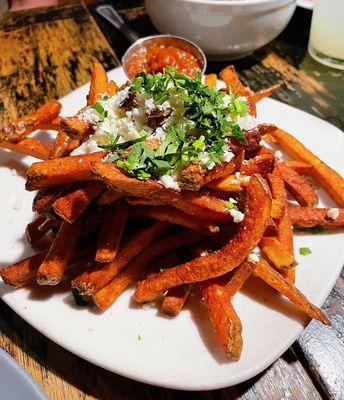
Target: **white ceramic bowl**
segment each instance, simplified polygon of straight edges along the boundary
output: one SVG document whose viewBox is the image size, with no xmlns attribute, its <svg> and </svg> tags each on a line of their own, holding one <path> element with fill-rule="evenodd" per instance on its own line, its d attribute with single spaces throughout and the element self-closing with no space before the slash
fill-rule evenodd
<svg viewBox="0 0 344 400">
<path fill-rule="evenodd" d="M 217 60 L 226 60 L 244 57 L 274 39 L 286 26 L 290 20 L 296 7 L 296 0 L 145 0 L 147 11 L 153 23 L 160 32 L 182 36 L 197 43 L 205 52 L 210 59 Z"/>
</svg>

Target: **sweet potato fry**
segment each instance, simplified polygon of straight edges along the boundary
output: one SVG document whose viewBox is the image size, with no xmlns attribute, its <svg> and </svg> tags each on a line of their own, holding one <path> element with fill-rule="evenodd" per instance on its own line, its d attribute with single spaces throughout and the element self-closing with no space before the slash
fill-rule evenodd
<svg viewBox="0 0 344 400">
<path fill-rule="evenodd" d="M 242 191 L 245 185 L 245 177 L 255 174 L 265 175 L 273 171 L 275 160 L 274 156 L 271 154 L 262 154 L 248 160 L 244 160 L 239 170 L 240 174 L 238 178 L 236 175 L 229 174 L 225 177 L 221 179 L 217 179 L 212 181 L 207 184 L 207 187 L 216 190 L 227 192 L 238 192 Z"/>
<path fill-rule="evenodd" d="M 187 300 L 193 288 L 194 284 L 188 284 L 190 285 L 185 285 L 173 287 L 174 288 L 169 289 L 164 298 L 163 302 L 161 306 L 161 312 L 168 315 L 173 316 L 173 317 L 178 316 Z"/>
<path fill-rule="evenodd" d="M 289 210 L 292 224 L 296 226 L 303 227 L 313 227 L 317 226 L 330 227 L 340 227 L 344 226 L 344 209 L 315 208 L 313 207 L 290 207 Z M 332 213 L 334 213 L 335 218 L 331 217 Z"/>
<path fill-rule="evenodd" d="M 128 203 L 124 200 L 120 200 L 116 202 L 111 204 L 108 208 L 104 215 L 104 220 L 103 225 L 98 238 L 97 250 L 95 260 L 99 262 L 108 262 L 113 261 L 116 256 L 118 252 L 119 245 L 121 240 L 124 229 L 125 224 L 127 217 L 128 207 Z"/>
<path fill-rule="evenodd" d="M 233 237 L 222 249 L 209 255 L 197 258 L 180 266 L 166 270 L 156 276 L 141 282 L 138 285 L 135 294 L 136 301 L 141 302 L 149 301 L 156 298 L 169 288 L 183 284 L 201 281 L 222 275 L 232 270 L 242 263 L 259 242 L 266 229 L 269 219 L 271 202 L 268 190 L 265 182 L 257 175 L 252 175 L 248 189 L 244 219 L 240 226 L 238 234 Z"/>
<path fill-rule="evenodd" d="M 96 59 L 93 64 L 91 76 L 91 80 L 90 89 L 89 93 L 87 97 L 87 105 L 89 106 L 94 104 L 97 100 L 101 99 L 103 95 L 108 93 L 108 79 L 104 68 L 101 63 Z"/>
<path fill-rule="evenodd" d="M 64 157 L 59 159 L 49 160 L 33 163 L 27 171 L 27 176 L 26 189 L 30 191 L 47 187 L 67 184 L 90 180 L 94 177 L 90 170 L 91 163 L 97 160 L 101 160 L 106 154 L 104 151 L 95 153 L 78 156 L 74 156 Z"/>
<path fill-rule="evenodd" d="M 251 102 L 255 104 L 262 100 L 263 99 L 270 96 L 271 94 L 279 88 L 281 84 L 278 83 L 262 90 L 253 93 L 250 97 Z"/>
<path fill-rule="evenodd" d="M 29 243 L 33 244 L 40 240 L 45 234 L 53 228 L 59 227 L 60 223 L 60 222 L 53 218 L 46 217 L 45 215 L 38 215 L 35 219 L 35 220 L 28 224 L 26 228 L 26 235 Z"/>
<path fill-rule="evenodd" d="M 52 207 L 56 214 L 66 221 L 70 223 L 74 222 L 83 212 L 90 203 L 94 199 L 104 190 L 104 185 L 100 182 L 92 181 L 94 182 L 86 182 L 74 185 L 61 196 L 56 199 L 53 204 Z"/>
<path fill-rule="evenodd" d="M 59 186 L 52 186 L 52 187 L 41 189 L 38 191 L 33 201 L 33 207 L 32 205 L 33 210 L 40 214 L 40 213 L 49 212 L 53 203 L 57 198 L 57 197 L 61 195 L 64 190 L 64 188 Z"/>
<path fill-rule="evenodd" d="M 79 115 L 74 116 L 61 118 L 61 128 L 71 139 L 76 140 L 78 145 L 84 141 L 89 135 L 93 133 L 93 128 L 92 124 L 84 119 Z"/>
<path fill-rule="evenodd" d="M 27 258 L 15 264 L 5 267 L 0 270 L 0 275 L 3 280 L 7 284 L 16 288 L 21 287 L 34 280 L 37 274 L 37 270 L 47 255 L 47 251 L 42 252 Z"/>
<path fill-rule="evenodd" d="M 276 237 L 263 237 L 261 240 L 259 245 L 261 249 L 275 267 L 276 269 L 280 270 L 284 270 L 288 268 L 293 266 L 294 262 L 294 257 L 279 241 Z"/>
<path fill-rule="evenodd" d="M 105 264 L 101 263 L 98 263 L 92 268 L 72 281 L 72 287 L 78 290 L 81 295 L 90 296 L 109 283 L 119 272 L 123 268 L 138 254 L 149 245 L 169 228 L 169 224 L 161 222 L 157 222 L 134 233 L 123 245 L 120 249 L 114 261 Z"/>
<path fill-rule="evenodd" d="M 242 325 L 240 319 L 234 309 L 231 302 L 231 296 L 220 278 L 216 278 L 204 282 L 200 282 L 200 287 L 203 299 L 208 311 L 210 319 L 216 334 L 224 350 L 227 357 L 232 360 L 238 360 L 242 350 L 243 342 L 241 332 L 242 334 Z"/>
<path fill-rule="evenodd" d="M 47 255 L 48 251 L 42 251 L 15 264 L 11 265 L 5 267 L 0 270 L 0 275 L 6 284 L 16 288 L 22 287 L 31 282 L 34 281 L 37 275 L 37 271 Z M 70 265 L 80 261 L 86 258 L 90 255 L 91 246 L 85 246 L 76 249 L 73 253 L 70 259 Z"/>
<path fill-rule="evenodd" d="M 285 206 L 281 201 L 274 199 L 272 199 L 271 208 L 271 218 L 275 219 L 279 219 L 283 217 Z"/>
<path fill-rule="evenodd" d="M 344 207 L 344 178 L 339 175 L 338 173 L 323 162 L 294 137 L 288 133 L 280 129 L 276 129 L 270 133 L 275 138 L 282 148 L 293 159 L 305 162 L 312 166 L 312 170 L 311 173 L 314 177 L 328 192 L 334 200 L 340 207 Z"/>
<path fill-rule="evenodd" d="M 118 192 L 110 188 L 106 188 L 102 193 L 97 200 L 97 204 L 100 206 L 108 205 L 118 200 L 123 197 L 123 193 Z"/>
<path fill-rule="evenodd" d="M 294 253 L 293 236 L 292 226 L 289 213 L 286 190 L 285 189 L 284 182 L 280 173 L 277 165 L 273 172 L 267 176 L 267 179 L 272 193 L 272 197 L 277 200 L 284 204 L 284 213 L 282 217 L 276 222 L 278 231 L 277 234 L 277 238 L 280 244 L 294 257 Z M 295 268 L 293 267 L 281 272 L 283 276 L 287 279 L 293 284 L 295 280 Z"/>
<path fill-rule="evenodd" d="M 43 262 L 40 266 L 37 275 L 37 283 L 41 285 L 57 285 L 61 280 L 65 270 L 69 264 L 71 256 L 75 247 L 82 228 L 83 219 L 81 218 L 72 224 L 64 221 L 61 226 L 51 247 Z"/>
<path fill-rule="evenodd" d="M 219 77 L 225 82 L 228 90 L 229 91 L 240 96 L 248 97 L 247 98 L 250 109 L 250 113 L 256 117 L 256 110 L 255 103 L 251 102 L 251 97 L 253 93 L 250 89 L 244 86 L 241 82 L 237 74 L 233 65 L 230 65 L 224 69 L 219 73 Z"/>
<path fill-rule="evenodd" d="M 232 272 L 232 274 L 226 283 L 226 290 L 229 296 L 232 297 L 239 291 L 251 274 L 251 271 L 247 262 L 245 260 L 243 263 Z"/>
<path fill-rule="evenodd" d="M 39 124 L 37 128 L 39 130 L 50 130 L 59 131 L 60 129 L 61 116 L 57 116 L 53 121 L 46 123 Z"/>
<path fill-rule="evenodd" d="M 212 222 L 231 222 L 232 218 L 227 210 L 223 201 L 214 197 L 205 196 L 197 192 L 178 192 L 172 189 L 167 189 L 157 182 L 150 180 L 142 181 L 128 176 L 115 166 L 111 164 L 103 162 L 94 162 L 91 166 L 92 171 L 96 174 L 108 185 L 121 192 L 129 195 L 147 198 L 152 200 L 153 204 L 155 200 L 159 200 L 159 204 L 171 205 L 190 215 L 197 215 L 198 218 L 202 218 L 207 221 Z"/>
<path fill-rule="evenodd" d="M 8 142 L 4 142 L 0 143 L 0 147 L 11 150 L 11 151 L 23 154 L 37 158 L 43 160 L 49 159 L 52 148 L 50 145 L 46 144 L 35 139 L 27 137 L 15 143 Z"/>
<path fill-rule="evenodd" d="M 299 175 L 307 175 L 311 174 L 312 170 L 313 167 L 309 164 L 305 162 L 301 161 L 300 161 L 291 160 L 287 161 L 282 162 L 289 167 L 290 167 L 296 171 Z"/>
<path fill-rule="evenodd" d="M 212 73 L 213 74 L 207 74 L 205 75 L 204 84 L 208 86 L 210 86 L 216 88 L 217 86 L 217 75 Z"/>
<path fill-rule="evenodd" d="M 160 238 L 145 249 L 138 255 L 108 284 L 94 294 L 92 298 L 97 307 L 103 310 L 109 307 L 130 284 L 138 280 L 142 275 L 147 266 L 155 259 L 162 254 L 164 254 L 177 249 L 183 246 L 188 246 L 202 239 L 205 236 L 199 232 L 184 231 L 179 233 L 172 234 L 165 237 Z M 170 259 L 167 263 L 170 268 Z"/>
<path fill-rule="evenodd" d="M 215 180 L 228 176 L 239 170 L 243 160 L 244 155 L 244 151 L 240 151 L 235 157 L 233 157 L 231 161 L 216 165 L 213 169 L 209 170 L 205 167 L 198 164 L 192 164 L 188 166 L 182 170 L 179 176 L 179 185 L 182 190 L 186 190 L 197 191 L 202 187 L 208 183 Z"/>
<path fill-rule="evenodd" d="M 289 193 L 298 201 L 301 206 L 309 207 L 316 206 L 318 202 L 318 197 L 316 191 L 307 180 L 298 174 L 294 169 L 283 163 L 278 163 L 278 167 L 283 179 L 285 183 L 285 186 Z"/>
<path fill-rule="evenodd" d="M 38 128 L 40 125 L 51 122 L 57 117 L 61 110 L 61 104 L 55 100 L 50 100 L 39 108 L 33 111 L 27 115 L 20 118 L 4 126 L 0 131 L 0 142 L 10 142 L 14 143 L 19 141 L 23 139 Z"/>
<path fill-rule="evenodd" d="M 48 158 L 52 159 L 59 158 L 63 156 L 67 148 L 68 144 L 69 137 L 68 136 L 65 132 L 60 130 L 57 134 L 55 141 L 55 142 L 50 153 L 50 157 Z"/>
<path fill-rule="evenodd" d="M 216 230 L 216 227 L 205 221 L 200 220 L 196 216 L 192 216 L 181 211 L 173 207 L 167 206 L 138 206 L 130 209 L 130 216 L 143 216 L 148 217 L 173 224 L 184 226 L 191 229 L 197 230 L 208 229 L 212 231 Z"/>
<path fill-rule="evenodd" d="M 253 274 L 263 280 L 269 285 L 286 297 L 297 306 L 310 317 L 318 320 L 326 325 L 331 325 L 330 321 L 319 308 L 309 302 L 305 296 L 294 286 L 285 279 L 276 271 L 264 260 L 260 258 L 260 261 L 256 263 L 249 262 L 249 265 Z"/>
<path fill-rule="evenodd" d="M 112 80 L 110 81 L 109 81 L 107 89 L 108 94 L 111 98 L 113 96 L 118 92 L 119 88 L 116 83 Z"/>
</svg>

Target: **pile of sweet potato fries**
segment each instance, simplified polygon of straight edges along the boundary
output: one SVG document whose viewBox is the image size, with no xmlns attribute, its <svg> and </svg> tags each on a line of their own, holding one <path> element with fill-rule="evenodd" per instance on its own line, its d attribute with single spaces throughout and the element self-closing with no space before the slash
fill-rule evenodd
<svg viewBox="0 0 344 400">
<path fill-rule="evenodd" d="M 296 265 L 293 246 L 293 226 L 309 228 L 319 226 L 336 228 L 344 226 L 344 179 L 318 158 L 290 134 L 274 126 L 267 126 L 263 141 L 278 144 L 293 160 L 283 162 L 278 160 L 270 147 L 262 146 L 248 157 L 243 151 L 230 162 L 216 167 L 198 182 L 199 190 L 194 191 L 168 189 L 155 180 L 138 180 L 104 159 L 106 151 L 77 156 L 68 155 L 92 134 L 92 127 L 77 115 L 70 117 L 60 117 L 61 106 L 57 101 L 51 100 L 33 112 L 3 127 L 0 133 L 0 147 L 35 157 L 43 161 L 33 163 L 27 171 L 26 190 L 37 191 L 33 204 L 36 217 L 26 228 L 28 240 L 39 252 L 31 257 L 2 269 L 0 274 L 4 282 L 16 288 L 29 284 L 56 285 L 69 279 L 77 300 L 106 310 L 130 284 L 137 283 L 134 299 L 140 303 L 152 301 L 163 296 L 162 312 L 177 317 L 192 290 L 200 290 L 216 334 L 228 358 L 234 360 L 239 359 L 242 349 L 242 327 L 231 301 L 251 274 L 263 280 L 292 302 L 310 317 L 330 325 L 329 319 L 294 286 Z M 247 98 L 251 113 L 255 116 L 255 104 L 273 91 L 275 87 L 255 93 L 242 85 L 233 67 L 228 67 L 220 73 L 220 77 L 231 91 Z M 113 81 L 109 81 L 100 62 L 95 61 L 87 103 L 88 107 L 106 94 L 112 97 L 119 89 Z M 330 209 L 316 208 L 318 200 L 316 191 L 307 178 L 308 174 L 318 181 L 339 206 L 331 214 Z M 54 146 L 48 145 L 28 136 L 38 129 L 48 129 L 57 131 Z M 230 197 L 239 203 L 244 211 L 244 221 L 235 224 L 224 201 Z M 206 75 L 205 84 L 216 86 L 217 75 Z M 296 207 L 287 202 L 287 191 L 300 204 Z M 262 252 L 257 255 L 257 245 Z"/>
</svg>

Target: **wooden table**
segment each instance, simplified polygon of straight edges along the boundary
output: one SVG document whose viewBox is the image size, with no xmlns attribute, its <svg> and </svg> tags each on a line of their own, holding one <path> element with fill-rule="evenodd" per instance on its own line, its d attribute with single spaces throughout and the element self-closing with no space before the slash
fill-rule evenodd
<svg viewBox="0 0 344 400">
<path fill-rule="evenodd" d="M 344 281 L 342 276 L 338 280 L 324 307 L 325 311 L 331 318 L 333 326 L 331 330 L 315 322 L 311 322 L 298 341 L 264 373 L 238 386 L 210 392 L 183 392 L 157 388 L 128 380 L 97 367 L 73 355 L 47 339 L 26 323 L 1 301 L 0 306 L 0 345 L 13 356 L 33 377 L 43 388 L 51 399 L 205 399 L 209 400 L 240 399 L 318 399 L 323 398 L 344 399 L 344 347 L 342 339 L 344 335 Z M 87 9 L 82 3 L 53 8 L 32 10 L 0 16 L 0 122 L 7 121 L 32 109 L 51 97 L 60 97 L 88 81 L 91 63 L 96 56 L 109 69 L 119 66 L 119 58 L 128 45 L 125 39 L 105 22 L 92 17 L 94 5 Z M 324 67 L 312 60 L 306 53 L 310 20 L 310 11 L 298 9 L 286 30 L 272 43 L 245 59 L 234 63 L 243 81 L 254 90 L 279 82 L 283 85 L 273 97 L 321 117 L 343 129 L 344 125 L 344 73 Z M 155 32 L 146 14 L 141 1 L 116 1 L 117 7 L 132 26 L 144 35 Z M 210 63 L 209 72 L 219 72 L 221 64 Z"/>
</svg>

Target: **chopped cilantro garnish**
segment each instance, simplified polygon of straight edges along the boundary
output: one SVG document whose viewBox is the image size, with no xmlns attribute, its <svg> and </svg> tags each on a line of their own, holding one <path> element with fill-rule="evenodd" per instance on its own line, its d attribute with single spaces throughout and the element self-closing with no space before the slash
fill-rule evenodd
<svg viewBox="0 0 344 400">
<path fill-rule="evenodd" d="M 109 151 L 114 151 L 118 149 L 124 149 L 129 147 L 136 143 L 144 141 L 147 137 L 148 136 L 144 135 L 136 139 L 135 139 L 120 143 L 118 143 L 118 140 L 119 136 L 117 135 L 109 144 L 105 145 L 99 145 L 99 147 Z"/>
<path fill-rule="evenodd" d="M 141 341 L 142 339 L 140 335 L 140 334 L 137 335 L 138 341 Z"/>
<path fill-rule="evenodd" d="M 90 108 L 92 108 L 97 111 L 97 112 L 99 115 L 99 122 L 103 122 L 107 116 L 107 112 L 101 104 L 102 103 L 97 102 Z"/>
<path fill-rule="evenodd" d="M 308 255 L 312 253 L 311 249 L 307 247 L 300 247 L 299 250 L 299 254 L 302 255 Z"/>
<path fill-rule="evenodd" d="M 230 201 L 224 201 L 224 204 L 227 209 L 230 210 L 232 209 L 239 210 L 236 204 L 235 204 Z"/>
<path fill-rule="evenodd" d="M 182 287 L 184 291 L 186 294 L 190 292 L 190 290 L 189 286 L 185 285 L 182 286 Z"/>
</svg>

